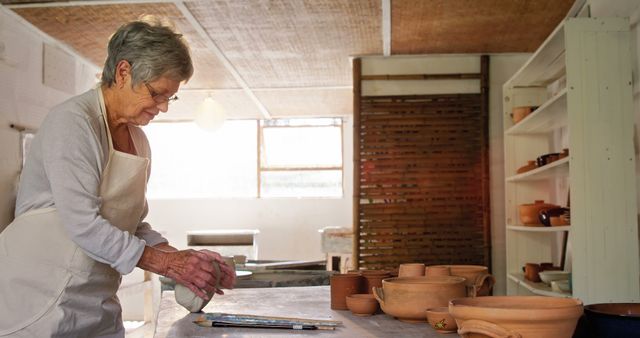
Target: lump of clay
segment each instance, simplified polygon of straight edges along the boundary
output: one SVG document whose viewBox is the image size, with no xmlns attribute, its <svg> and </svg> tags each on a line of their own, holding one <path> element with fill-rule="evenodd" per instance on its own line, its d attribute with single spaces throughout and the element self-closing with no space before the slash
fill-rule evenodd
<svg viewBox="0 0 640 338">
<path fill-rule="evenodd" d="M 201 311 L 208 303 L 212 298 L 215 292 L 206 293 L 210 300 L 205 300 L 201 298 L 188 288 L 176 282 L 175 291 L 175 298 L 177 303 L 184 307 L 192 313 Z M 216 289 L 220 288 L 220 268 L 217 262 L 213 262 L 213 265 L 216 277 Z"/>
</svg>

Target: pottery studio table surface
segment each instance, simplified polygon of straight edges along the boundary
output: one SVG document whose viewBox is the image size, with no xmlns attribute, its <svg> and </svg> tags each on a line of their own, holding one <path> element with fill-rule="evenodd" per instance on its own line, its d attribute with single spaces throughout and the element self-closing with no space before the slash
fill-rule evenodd
<svg viewBox="0 0 640 338">
<path fill-rule="evenodd" d="M 336 320 L 341 321 L 342 325 L 335 330 L 299 330 L 221 327 L 201 327 L 193 323 L 203 313 L 190 313 L 176 302 L 173 290 L 162 293 L 154 338 L 213 337 L 241 338 L 272 337 L 378 337 L 401 338 L 460 337 L 455 333 L 443 335 L 436 332 L 426 323 L 404 323 L 381 312 L 370 317 L 357 317 L 349 311 L 330 310 L 330 286 L 308 286 L 308 287 L 254 288 L 226 290 L 223 296 L 215 295 L 212 301 L 205 307 L 204 312 L 218 312 L 270 316 Z"/>
</svg>

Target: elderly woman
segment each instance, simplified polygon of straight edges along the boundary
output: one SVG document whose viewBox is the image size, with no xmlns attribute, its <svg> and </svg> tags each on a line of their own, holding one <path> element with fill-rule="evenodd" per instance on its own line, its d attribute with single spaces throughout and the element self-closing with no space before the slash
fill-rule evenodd
<svg viewBox="0 0 640 338">
<path fill-rule="evenodd" d="M 116 295 L 122 275 L 131 272 L 136 266 L 174 279 L 204 299 L 215 292 L 223 293 L 215 287 L 232 287 L 236 276 L 218 254 L 210 251 L 176 250 L 143 220 L 148 212 L 145 194 L 150 167 L 150 152 L 147 140 L 139 126 L 148 124 L 159 112 L 166 112 L 182 82 L 192 77 L 193 69 L 188 47 L 182 36 L 160 22 L 147 20 L 129 23 L 119 28 L 110 40 L 100 85 L 57 106 L 48 114 L 33 142 L 21 179 L 16 208 L 16 218 L 0 236 L 0 335 L 27 337 L 124 337 L 120 303 Z M 220 266 L 220 281 L 216 284 L 215 262 Z"/>
</svg>

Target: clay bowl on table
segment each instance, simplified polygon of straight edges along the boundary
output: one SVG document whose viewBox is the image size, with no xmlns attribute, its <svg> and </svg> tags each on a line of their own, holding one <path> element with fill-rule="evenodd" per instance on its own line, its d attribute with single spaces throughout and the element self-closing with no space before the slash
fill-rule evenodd
<svg viewBox="0 0 640 338">
<path fill-rule="evenodd" d="M 425 264 L 421 263 L 405 263 L 399 265 L 398 277 L 417 277 L 424 276 L 425 274 Z"/>
<path fill-rule="evenodd" d="M 466 278 L 467 296 L 471 297 L 490 295 L 492 288 L 495 283 L 495 279 L 490 273 L 489 275 L 488 267 L 479 265 L 435 265 L 429 267 L 427 270 L 432 268 L 435 269 L 443 267 L 448 268 L 451 276 L 456 276 Z"/>
<path fill-rule="evenodd" d="M 595 330 L 597 337 L 606 338 L 633 337 L 638 337 L 640 330 L 640 304 L 636 303 L 603 303 L 601 304 L 593 304 L 585 306 L 585 312 L 588 324 Z"/>
<path fill-rule="evenodd" d="M 509 337 L 532 338 L 571 338 L 573 334 L 579 319 L 583 312 L 582 302 L 577 299 L 536 296 L 494 296 L 492 297 L 482 297 L 453 299 L 449 305 L 449 309 L 458 326 L 458 333 L 463 337 Z"/>
<path fill-rule="evenodd" d="M 427 309 L 426 314 L 427 320 L 430 326 L 435 330 L 440 333 L 451 333 L 456 332 L 457 326 L 454 318 L 450 315 L 448 307 L 440 307 L 434 308 Z"/>
<path fill-rule="evenodd" d="M 382 288 L 373 288 L 373 292 L 383 311 L 387 314 L 397 318 L 402 321 L 411 322 L 424 322 L 426 319 L 425 313 L 426 309 L 431 308 L 447 306 L 448 302 L 452 299 L 466 296 L 465 278 L 453 276 L 438 276 L 436 277 L 402 277 L 386 279 L 382 281 Z"/>
<path fill-rule="evenodd" d="M 379 306 L 377 301 L 372 294 L 354 294 L 346 297 L 346 303 L 348 308 L 354 315 L 359 316 L 369 316 L 375 313 Z"/>
<path fill-rule="evenodd" d="M 449 266 L 445 266 L 439 265 L 441 266 L 430 266 L 426 267 L 425 272 L 425 276 L 427 277 L 442 276 L 450 276 L 451 274 L 451 269 Z"/>
</svg>

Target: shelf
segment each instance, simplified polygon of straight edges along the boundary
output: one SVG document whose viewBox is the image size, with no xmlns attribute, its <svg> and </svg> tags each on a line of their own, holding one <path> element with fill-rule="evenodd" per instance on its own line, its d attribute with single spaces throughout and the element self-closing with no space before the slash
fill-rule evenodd
<svg viewBox="0 0 640 338">
<path fill-rule="evenodd" d="M 567 89 L 565 88 L 547 101 L 523 120 L 509 128 L 505 133 L 508 135 L 515 135 L 536 134 L 547 133 L 560 128 L 568 126 L 568 116 L 566 108 L 567 106 Z"/>
<path fill-rule="evenodd" d="M 517 182 L 534 181 L 546 179 L 553 177 L 559 177 L 568 176 L 569 172 L 569 156 L 541 167 L 519 174 L 511 176 L 506 178 L 506 182 Z"/>
<path fill-rule="evenodd" d="M 555 297 L 571 298 L 573 294 L 569 293 L 559 292 L 552 291 L 551 287 L 542 282 L 538 283 L 533 282 L 529 281 L 524 278 L 523 274 L 519 273 L 508 273 L 508 278 L 519 285 L 524 287 L 533 293 L 539 295 Z"/>
<path fill-rule="evenodd" d="M 511 87 L 521 87 L 544 86 L 558 78 L 565 72 L 565 36 L 564 29 L 565 21 L 561 22 L 533 55 L 514 75 L 506 84 Z"/>
<path fill-rule="evenodd" d="M 508 225 L 507 224 L 507 229 L 509 230 L 527 232 L 557 232 L 570 231 L 571 226 L 570 225 L 566 226 L 554 226 L 548 227 L 542 226 L 538 227 L 530 226 Z"/>
</svg>

